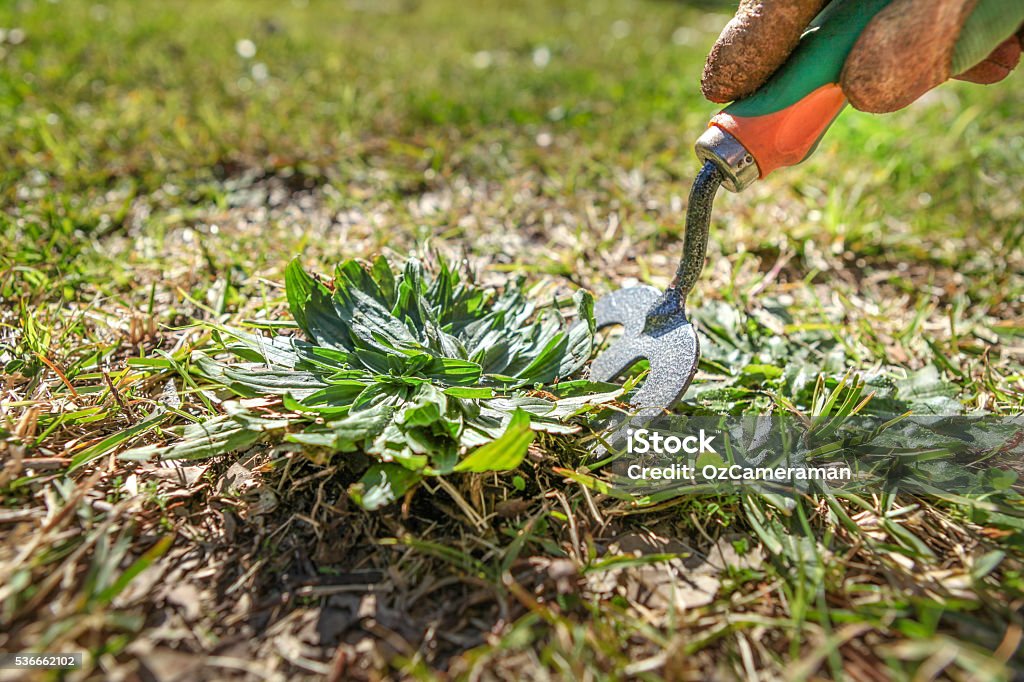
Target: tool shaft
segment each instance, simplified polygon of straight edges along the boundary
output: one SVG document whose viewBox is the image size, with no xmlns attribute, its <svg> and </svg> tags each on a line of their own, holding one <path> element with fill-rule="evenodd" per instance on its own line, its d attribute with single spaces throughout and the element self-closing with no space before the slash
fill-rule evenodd
<svg viewBox="0 0 1024 682">
<path fill-rule="evenodd" d="M 683 302 L 696 283 L 704 266 L 708 242 L 711 213 L 714 199 L 723 180 L 722 173 L 714 163 L 706 162 L 694 181 L 689 196 L 686 215 L 683 254 L 675 276 L 668 289 L 677 290 Z"/>
<path fill-rule="evenodd" d="M 700 276 L 706 257 L 711 214 L 714 198 L 723 181 L 722 171 L 711 161 L 706 161 L 694 182 L 690 192 L 686 214 L 683 253 L 675 275 L 667 290 L 648 312 L 646 317 L 645 330 L 649 333 L 657 333 L 659 328 L 685 321 L 685 300 Z"/>
</svg>

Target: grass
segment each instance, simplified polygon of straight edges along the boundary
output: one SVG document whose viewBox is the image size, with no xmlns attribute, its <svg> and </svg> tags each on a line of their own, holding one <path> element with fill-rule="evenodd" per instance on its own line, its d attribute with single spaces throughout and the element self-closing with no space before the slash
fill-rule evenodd
<svg viewBox="0 0 1024 682">
<path fill-rule="evenodd" d="M 741 493 L 679 498 L 640 508 L 573 481 L 579 462 L 561 440 L 538 436 L 515 476 L 470 474 L 426 486 L 380 513 L 358 510 L 344 491 L 356 480 L 344 457 L 308 457 L 288 444 L 176 468 L 117 459 L 129 447 L 167 441 L 166 423 L 146 420 L 159 403 L 179 426 L 219 412 L 188 366 L 192 350 L 211 348 L 210 326 L 288 320 L 283 271 L 292 255 L 319 273 L 347 258 L 400 257 L 427 246 L 473 262 L 485 283 L 500 285 L 515 273 L 559 297 L 581 286 L 600 294 L 635 279 L 663 286 L 674 269 L 686 190 L 697 169 L 690 145 L 713 111 L 696 86 L 703 56 L 727 17 L 728 6 L 630 0 L 581 3 L 434 3 L 86 2 L 17 1 L 0 8 L 0 362 L 5 366 L 0 411 L 0 650 L 84 651 L 92 678 L 145 671 L 166 679 L 202 667 L 211 678 L 522 676 L 702 679 L 718 677 L 1010 679 L 1021 671 L 1021 529 L 1016 510 L 902 494 L 801 498 L 792 505 Z M 1020 73 L 996 88 L 949 83 L 906 111 L 881 117 L 845 112 L 812 159 L 716 204 L 708 265 L 696 297 L 712 335 L 687 411 L 809 410 L 769 371 L 735 367 L 736 359 L 784 370 L 814 357 L 808 386 L 833 391 L 846 371 L 900 378 L 930 365 L 963 408 L 1013 415 L 1024 409 L 1024 124 Z M 741 390 L 710 391 L 724 376 Z M 773 356 L 772 336 L 788 339 Z"/>
</svg>

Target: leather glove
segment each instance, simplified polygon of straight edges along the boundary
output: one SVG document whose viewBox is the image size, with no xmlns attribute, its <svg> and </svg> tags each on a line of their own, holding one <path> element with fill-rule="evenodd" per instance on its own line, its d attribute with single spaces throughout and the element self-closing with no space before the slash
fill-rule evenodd
<svg viewBox="0 0 1024 682">
<path fill-rule="evenodd" d="M 1006 77 L 1020 61 L 1024 36 L 1024 0 L 894 0 L 871 20 L 847 56 L 839 83 L 854 108 L 879 114 L 903 108 L 932 88 L 953 77 L 978 83 L 994 83 Z M 709 54 L 702 78 L 702 92 L 712 102 L 725 103 L 745 97 L 756 91 L 785 61 L 811 21 L 829 0 L 742 0 L 736 15 L 727 25 Z"/>
</svg>

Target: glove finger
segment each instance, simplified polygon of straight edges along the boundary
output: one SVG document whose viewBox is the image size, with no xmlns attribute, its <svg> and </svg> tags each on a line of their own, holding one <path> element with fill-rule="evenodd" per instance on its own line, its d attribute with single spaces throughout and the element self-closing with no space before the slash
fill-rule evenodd
<svg viewBox="0 0 1024 682">
<path fill-rule="evenodd" d="M 858 39 L 846 60 L 840 82 L 842 89 L 855 108 L 872 113 L 885 113 L 903 108 L 932 88 L 948 79 L 952 54 L 961 28 L 978 0 L 895 0 L 875 16 Z"/>
<path fill-rule="evenodd" d="M 828 0 L 742 0 L 735 16 L 726 26 L 710 52 L 702 74 L 701 89 L 706 98 L 716 103 L 725 103 L 745 97 L 756 91 L 786 59 L 796 46 L 803 31 Z"/>
<path fill-rule="evenodd" d="M 956 79 L 980 84 L 991 84 L 1004 79 L 1016 68 L 1020 61 L 1022 52 L 1022 33 L 1011 37 L 1002 43 L 985 59 L 973 67 L 955 76 Z"/>
</svg>

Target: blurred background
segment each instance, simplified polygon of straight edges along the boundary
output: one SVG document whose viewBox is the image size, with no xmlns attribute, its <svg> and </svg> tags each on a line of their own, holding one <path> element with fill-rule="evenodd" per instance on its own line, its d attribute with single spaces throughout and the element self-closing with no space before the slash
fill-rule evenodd
<svg viewBox="0 0 1024 682">
<path fill-rule="evenodd" d="M 415 192 L 458 174 L 502 181 L 526 166 L 559 185 L 558 191 L 603 190 L 617 172 L 639 172 L 639 180 L 687 182 L 696 170 L 691 145 L 717 107 L 702 100 L 697 86 L 704 56 L 734 8 L 733 3 L 650 0 L 479 2 L 470 7 L 450 0 L 315 1 L 172 0 L 168 2 L 11 0 L 0 7 L 0 183 L 6 207 L 16 207 L 32 187 L 58 186 L 84 197 L 111 190 L 134 195 L 150 193 L 169 182 L 186 184 L 235 176 L 244 168 L 301 176 L 308 183 L 331 183 L 344 195 L 363 185 L 385 198 L 391 193 Z M 1015 178 L 1024 149 L 1019 115 L 1021 75 L 997 87 L 947 85 L 904 113 L 882 117 L 846 112 L 809 165 L 771 178 L 775 191 L 797 184 L 810 199 L 805 208 L 829 208 L 824 227 L 876 231 L 888 221 L 919 223 L 926 208 L 929 226 L 960 231 L 966 220 L 999 224 L 1006 215 L 1019 216 L 1020 185 Z M 962 172 L 971 163 L 980 173 Z"/>
</svg>

